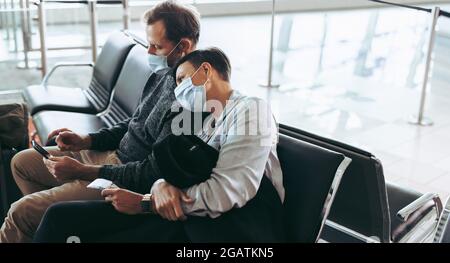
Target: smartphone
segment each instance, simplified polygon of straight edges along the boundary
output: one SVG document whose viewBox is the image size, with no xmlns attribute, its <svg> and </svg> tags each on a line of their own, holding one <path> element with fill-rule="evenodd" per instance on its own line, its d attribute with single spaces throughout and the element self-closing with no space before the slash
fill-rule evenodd
<svg viewBox="0 0 450 263">
<path fill-rule="evenodd" d="M 32 142 L 31 142 L 34 149 L 41 154 L 44 158 L 49 159 L 50 155 L 51 156 L 49 152 L 48 152 L 41 146 L 36 142 L 33 139 Z"/>
</svg>

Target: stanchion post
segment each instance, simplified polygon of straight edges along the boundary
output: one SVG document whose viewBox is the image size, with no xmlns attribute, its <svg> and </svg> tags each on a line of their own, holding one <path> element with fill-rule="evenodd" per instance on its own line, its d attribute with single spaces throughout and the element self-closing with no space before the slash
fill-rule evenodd
<svg viewBox="0 0 450 263">
<path fill-rule="evenodd" d="M 260 85 L 261 87 L 272 88 L 277 88 L 281 85 L 273 83 L 272 75 L 273 63 L 273 51 L 274 33 L 274 29 L 275 9 L 275 0 L 272 0 L 272 6 L 271 25 L 270 45 L 269 58 L 269 62 L 268 77 L 267 82 L 261 83 Z"/>
<path fill-rule="evenodd" d="M 9 13 L 7 12 L 5 12 L 5 18 L 4 16 L 5 20 L 4 19 L 5 23 L 6 33 L 6 38 L 4 39 L 10 40 L 9 23 Z M 7 2 L 6 0 L 2 1 L 4 2 L 4 7 L 5 9 L 9 8 L 7 6 Z"/>
<path fill-rule="evenodd" d="M 31 50 L 32 46 L 31 39 L 33 33 L 32 26 L 31 17 L 30 4 L 30 0 L 26 0 L 26 13 L 27 27 L 29 31 L 28 30 L 27 34 L 28 32 L 27 37 L 28 46 Z"/>
<path fill-rule="evenodd" d="M 38 8 L 39 32 L 40 42 L 41 64 L 41 69 L 42 77 L 46 76 L 47 70 L 47 56 L 46 35 L 46 19 L 45 8 L 45 4 L 43 0 L 39 0 L 41 1 L 36 2 Z"/>
<path fill-rule="evenodd" d="M 432 57 L 434 45 L 436 33 L 436 27 L 438 19 L 440 12 L 440 7 L 434 7 L 431 14 L 432 15 L 431 20 L 429 27 L 429 33 L 427 50 L 426 57 L 424 74 L 423 79 L 422 86 L 418 116 L 413 116 L 409 123 L 422 126 L 428 126 L 433 125 L 433 121 L 430 119 L 424 116 L 425 107 L 426 101 L 427 90 L 430 76 L 430 72 L 432 60 Z"/>
<path fill-rule="evenodd" d="M 23 69 L 36 68 L 37 66 L 35 62 L 31 61 L 29 61 L 29 57 L 28 54 L 30 50 L 30 45 L 29 47 L 30 40 L 29 38 L 30 32 L 28 20 L 28 16 L 27 12 L 29 12 L 29 6 L 26 2 L 26 0 L 20 0 L 21 15 L 21 19 L 22 39 L 23 45 L 24 61 L 17 64 L 17 68 L 19 69 Z"/>
<path fill-rule="evenodd" d="M 4 20 L 4 13 L 2 12 L 3 6 L 2 8 L 2 3 L 0 0 L 0 29 L 3 29 L 4 27 L 4 23 L 5 25 Z"/>
<path fill-rule="evenodd" d="M 88 4 L 89 8 L 90 21 L 91 37 L 92 56 L 92 60 L 95 64 L 97 57 L 97 47 L 98 49 L 97 40 L 97 24 L 98 22 L 96 8 L 96 0 L 89 0 Z"/>
<path fill-rule="evenodd" d="M 18 53 L 18 46 L 17 33 L 17 29 L 15 5 L 14 0 L 11 0 L 10 6 L 11 8 L 12 29 L 12 30 L 14 46 L 14 52 Z"/>
<path fill-rule="evenodd" d="M 130 15 L 129 4 L 128 0 L 122 0 L 123 14 L 123 28 L 124 30 L 128 30 L 130 26 L 131 20 Z"/>
</svg>

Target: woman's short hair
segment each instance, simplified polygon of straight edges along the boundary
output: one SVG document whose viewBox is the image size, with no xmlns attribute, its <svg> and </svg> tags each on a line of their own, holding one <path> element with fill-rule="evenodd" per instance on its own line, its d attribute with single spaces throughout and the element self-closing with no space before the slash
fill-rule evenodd
<svg viewBox="0 0 450 263">
<path fill-rule="evenodd" d="M 185 56 L 178 61 L 174 69 L 174 75 L 178 67 L 182 64 L 186 62 L 191 63 L 197 70 L 201 65 L 203 63 L 208 62 L 219 74 L 221 78 L 225 81 L 230 81 L 231 75 L 231 67 L 230 60 L 222 50 L 216 47 L 205 48 L 207 49 L 196 50 Z"/>
</svg>

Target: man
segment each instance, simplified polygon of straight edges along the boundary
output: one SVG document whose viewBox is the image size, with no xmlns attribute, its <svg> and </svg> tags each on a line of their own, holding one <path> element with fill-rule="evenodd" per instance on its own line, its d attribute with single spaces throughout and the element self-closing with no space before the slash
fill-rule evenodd
<svg viewBox="0 0 450 263">
<path fill-rule="evenodd" d="M 57 136 L 56 141 L 59 148 L 47 148 L 52 157 L 44 163 L 42 157 L 32 149 L 21 152 L 14 157 L 11 164 L 13 174 L 17 184 L 25 196 L 12 205 L 3 225 L 0 230 L 0 242 L 30 242 L 47 208 L 52 204 L 59 201 L 82 200 L 94 200 L 103 199 L 99 191 L 85 188 L 88 183 L 97 178 L 103 178 L 111 180 L 122 187 L 140 193 L 148 193 L 154 182 L 161 177 L 152 154 L 152 144 L 170 133 L 170 121 L 164 117 L 175 99 L 173 91 L 176 85 L 169 67 L 174 65 L 181 58 L 194 50 L 198 41 L 200 29 L 199 14 L 192 8 L 169 0 L 155 6 L 144 15 L 149 46 L 149 64 L 155 72 L 148 81 L 142 95 L 141 102 L 131 118 L 107 129 L 102 129 L 95 133 L 84 135 L 77 134 L 65 128 L 53 131 L 48 137 Z"/>
</svg>

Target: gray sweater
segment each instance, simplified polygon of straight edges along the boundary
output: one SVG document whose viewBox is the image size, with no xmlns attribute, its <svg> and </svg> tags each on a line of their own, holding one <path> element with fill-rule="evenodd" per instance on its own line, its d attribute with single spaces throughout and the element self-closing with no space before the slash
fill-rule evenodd
<svg viewBox="0 0 450 263">
<path fill-rule="evenodd" d="M 161 70 L 151 76 L 148 81 L 142 95 L 140 103 L 131 118 L 121 122 L 110 128 L 104 128 L 95 133 L 91 133 L 92 143 L 91 149 L 100 151 L 115 150 L 123 165 L 105 165 L 100 169 L 99 178 L 104 178 L 112 181 L 124 188 L 141 193 L 148 193 L 153 183 L 162 176 L 156 164 L 155 159 L 152 153 L 152 147 L 154 143 L 162 139 L 170 133 L 172 115 L 170 113 L 170 108 L 175 99 L 174 91 L 176 84 L 172 74 L 172 70 Z"/>
</svg>

